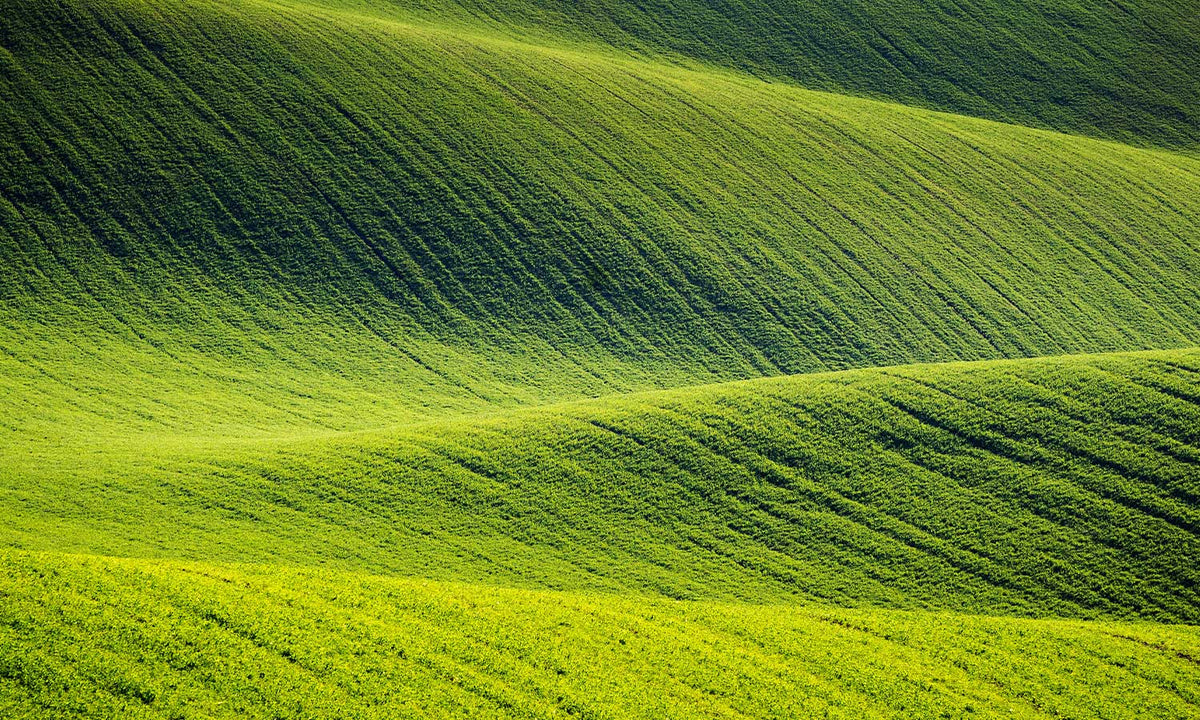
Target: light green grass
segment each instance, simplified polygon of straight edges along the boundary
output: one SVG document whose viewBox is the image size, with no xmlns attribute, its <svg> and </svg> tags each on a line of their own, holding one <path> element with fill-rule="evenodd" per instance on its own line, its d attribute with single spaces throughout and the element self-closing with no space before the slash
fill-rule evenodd
<svg viewBox="0 0 1200 720">
<path fill-rule="evenodd" d="M 234 561 L 298 563 L 536 588 L 632 591 L 677 597 L 832 603 L 1044 616 L 1143 618 L 1200 623 L 1200 391 L 1200 353 L 1193 350 L 852 371 L 673 390 L 346 434 L 322 434 L 257 441 L 204 440 L 155 435 L 10 448 L 0 478 L 1 543 L 28 549 Z"/>
<path fill-rule="evenodd" d="M 679 602 L 603 595 L 526 591 L 305 570 L 3 553 L 0 559 L 0 709 L 6 717 L 167 718 L 639 718 L 1087 718 L 1200 717 L 1200 629 L 1186 626 L 999 618 L 936 613 Z"/>
</svg>

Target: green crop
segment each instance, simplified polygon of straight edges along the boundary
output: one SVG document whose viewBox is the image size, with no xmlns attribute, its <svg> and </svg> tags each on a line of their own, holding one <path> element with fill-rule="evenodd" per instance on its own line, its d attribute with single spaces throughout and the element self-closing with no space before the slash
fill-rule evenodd
<svg viewBox="0 0 1200 720">
<path fill-rule="evenodd" d="M 907 0 L 746 0 L 738 3 L 689 0 L 559 2 L 543 0 L 307 0 L 330 10 L 452 28 L 537 43 L 611 47 L 627 53 L 682 65 L 734 69 L 772 81 L 787 80 L 810 88 L 862 95 L 1067 132 L 1104 136 L 1138 144 L 1200 150 L 1200 89 L 1194 79 L 1200 70 L 1200 19 L 1189 4 L 1156 0 L 1086 5 L 1068 0 L 959 0 L 953 4 Z"/>
<path fill-rule="evenodd" d="M 1200 449 L 1200 411 L 1196 404 L 1200 354 L 1192 350 L 885 369 L 774 378 L 415 423 L 379 430 L 254 440 L 204 439 L 158 435 L 41 446 L 10 457 L 0 509 L 8 520 L 3 541 L 27 549 L 212 560 L 320 564 L 385 573 L 541 588 L 650 593 L 677 598 L 818 602 L 1040 616 L 1136 618 L 1200 623 Z"/>
<path fill-rule="evenodd" d="M 9 717 L 302 718 L 794 718 L 1195 718 L 1200 684 L 1200 634 L 1194 627 L 1011 618 L 839 608 L 733 605 L 592 594 L 516 590 L 309 570 L 41 555 L 0 552 L 0 709 Z"/>
<path fill-rule="evenodd" d="M 597 49 L 537 45 L 430 24 L 404 24 L 302 4 L 74 0 L 61 4 L 22 2 L 4 13 L 0 62 L 0 257 L 0 358 L 7 423 L 37 436 L 167 428 L 236 434 L 297 429 L 356 429 L 438 414 L 768 375 L 891 364 L 1189 346 L 1200 342 L 1200 255 L 1195 241 L 1200 210 L 1200 162 L 1183 156 L 804 90 L 713 69 L 684 69 Z"/>
<path fill-rule="evenodd" d="M 1083 6 L 1059 0 L 669 2 L 504 0 L 0 0 L 0 717 L 975 717 L 1199 717 L 1200 531 L 1200 14 L 1161 0 Z"/>
</svg>

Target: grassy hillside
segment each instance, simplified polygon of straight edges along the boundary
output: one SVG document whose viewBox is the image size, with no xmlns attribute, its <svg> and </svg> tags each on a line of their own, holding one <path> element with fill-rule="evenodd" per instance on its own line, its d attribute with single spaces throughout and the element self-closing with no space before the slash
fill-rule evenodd
<svg viewBox="0 0 1200 720">
<path fill-rule="evenodd" d="M 1103 136 L 1136 143 L 1200 150 L 1200 89 L 1194 79 L 1200 72 L 1200 17 L 1189 3 L 1159 0 L 1083 4 L 1069 0 L 957 0 L 953 2 L 915 2 L 911 0 L 746 0 L 742 2 L 595 0 L 577 3 L 538 0 L 323 0 L 319 4 L 373 15 L 477 27 L 519 38 L 571 38 L 581 42 L 598 42 L 640 54 L 731 67 L 763 78 L 790 81 L 810 88 L 881 97 L 905 103 L 1074 133 Z"/>
<path fill-rule="evenodd" d="M 0 716 L 31 717 L 1078 717 L 1197 717 L 1200 592 L 1200 184 L 1197 15 L 1184 5 L 1140 0 L 1084 8 L 1061 1 L 959 0 L 950 4 L 794 2 L 460 0 L 0 0 Z M 824 88 L 958 111 L 954 114 L 811 89 Z"/>
<path fill-rule="evenodd" d="M 288 4 L 67 0 L 19 3 L 0 15 L 0 168 L 0 342 L 6 422 L 44 436 L 120 427 L 196 429 L 362 428 L 429 414 L 764 375 L 871 365 L 1193 345 L 1200 341 L 1200 163 L 1180 156 L 807 91 L 718 72 L 683 70 L 590 50 L 566 49 Z"/>
<path fill-rule="evenodd" d="M 1200 717 L 1200 630 L 1193 627 L 994 618 L 932 613 L 689 603 L 609 596 L 523 591 L 323 572 L 6 553 L 0 556 L 0 709 L 7 717 L 166 718 L 658 718 L 1087 718 Z"/>
<path fill-rule="evenodd" d="M 1196 350 L 938 366 L 917 366 L 760 380 L 421 423 L 362 433 L 313 435 L 256 441 L 191 439 L 154 435 L 10 448 L 0 478 L 4 544 L 34 550 L 302 564 L 537 588 L 637 591 L 674 597 L 801 601 L 1044 616 L 1111 617 L 1200 622 L 1200 354 Z"/>
</svg>

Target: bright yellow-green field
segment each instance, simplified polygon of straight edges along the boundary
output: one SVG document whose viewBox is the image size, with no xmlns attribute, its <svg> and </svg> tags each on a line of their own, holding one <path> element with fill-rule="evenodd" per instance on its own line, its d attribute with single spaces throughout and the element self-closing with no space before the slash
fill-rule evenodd
<svg viewBox="0 0 1200 720">
<path fill-rule="evenodd" d="M 652 718 L 741 717 L 918 718 L 1195 717 L 1200 683 L 1200 629 L 1174 625 L 1001 618 L 940 612 L 672 601 L 645 597 L 522 590 L 322 571 L 12 553 L 3 555 L 0 662 L 7 689 L 1 707 L 9 715 L 112 717 L 537 718 Z"/>
<path fill-rule="evenodd" d="M 1013 718 L 1200 718 L 1200 292 L 1200 14 L 1163 0 L 1089 6 L 1054 0 L 698 2 L 476 0 L 0 0 L 0 717 Z"/>
</svg>

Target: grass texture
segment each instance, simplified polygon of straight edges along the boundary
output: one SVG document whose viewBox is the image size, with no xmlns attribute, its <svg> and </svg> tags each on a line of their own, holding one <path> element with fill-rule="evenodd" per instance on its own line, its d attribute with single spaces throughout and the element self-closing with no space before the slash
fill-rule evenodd
<svg viewBox="0 0 1200 720">
<path fill-rule="evenodd" d="M 1184 156 L 808 91 L 724 72 L 680 69 L 657 63 L 289 4 L 64 0 L 21 4 L 3 15 L 0 136 L 0 342 L 7 424 L 43 436 L 160 427 L 238 434 L 292 428 L 360 429 L 421 416 L 768 375 L 876 365 L 1188 346 L 1200 343 L 1200 163 Z"/>
<path fill-rule="evenodd" d="M 154 435 L 10 453 L 0 497 L 5 544 L 31 550 L 312 565 L 533 588 L 646 593 L 681 598 L 949 609 L 970 612 L 1200 622 L 1200 407 L 1200 357 L 1195 350 L 853 371 L 673 390 L 344 434 L 205 442 Z"/>
<path fill-rule="evenodd" d="M 307 570 L 9 553 L 0 554 L 0 704 L 6 717 L 107 718 L 583 718 L 909 718 L 1196 718 L 1200 683 L 1200 632 L 1195 627 L 1054 620 L 1027 620 L 938 613 L 681 602 L 647 598 L 516 590 Z"/>
<path fill-rule="evenodd" d="M 1025 125 L 1195 151 L 1200 149 L 1200 89 L 1193 80 L 1200 71 L 1200 19 L 1188 3 L 1158 0 L 1085 4 L 1068 0 L 958 0 L 943 2 L 832 0 L 745 0 L 738 2 L 687 0 L 561 2 L 538 0 L 319 0 L 318 5 L 411 22 L 430 21 L 542 43 L 567 40 L 586 45 L 597 44 L 678 64 L 728 67 L 771 81 L 783 80 L 814 89 L 868 96 Z"/>
<path fill-rule="evenodd" d="M 1197 717 L 1200 604 L 1200 208 L 1198 16 L 1185 4 L 1140 0 L 1083 7 L 1062 0 L 850 3 L 783 0 L 634 2 L 291 0 L 0 0 L 0 715 L 7 717 Z"/>
</svg>

